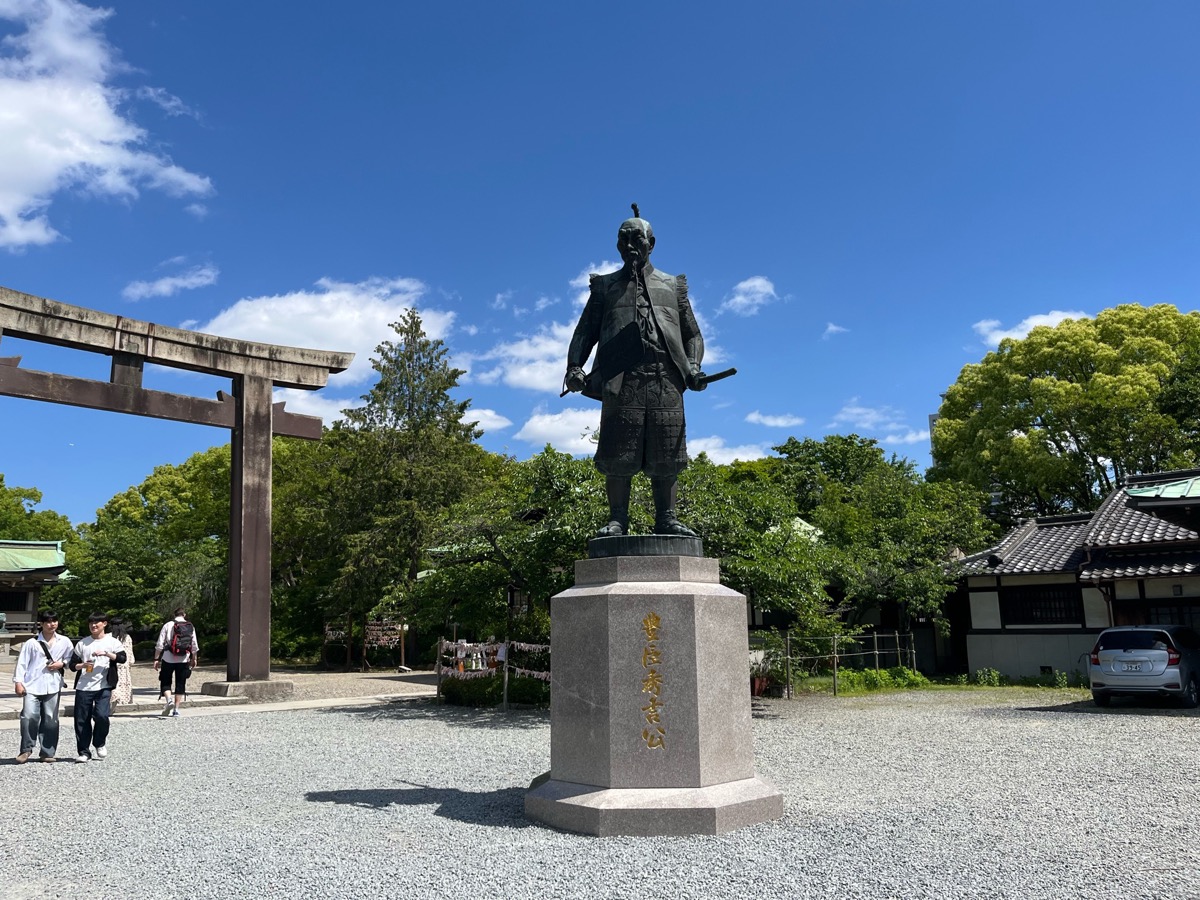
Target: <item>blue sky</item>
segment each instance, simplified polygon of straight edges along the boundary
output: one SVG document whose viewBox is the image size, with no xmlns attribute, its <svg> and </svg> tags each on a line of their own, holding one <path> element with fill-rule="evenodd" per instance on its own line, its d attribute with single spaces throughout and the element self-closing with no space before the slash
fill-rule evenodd
<svg viewBox="0 0 1200 900">
<path fill-rule="evenodd" d="M 1182 2 L 956 2 L 655 3 L 634 7 L 588 3 L 293 4 L 125 0 L 101 7 L 65 0 L 0 0 L 0 286 L 138 319 L 236 337 L 358 353 L 355 365 L 320 392 L 286 395 L 289 410 L 335 417 L 370 387 L 372 351 L 410 304 L 450 349 L 488 448 L 524 459 L 547 444 L 582 454 L 599 406 L 576 395 L 559 400 L 567 343 L 585 295 L 587 272 L 614 267 L 616 229 L 635 201 L 657 233 L 656 266 L 687 276 L 709 349 L 706 370 L 737 366 L 740 374 L 688 399 L 689 448 L 720 461 L 761 456 L 787 438 L 855 432 L 928 466 L 928 418 L 964 364 L 976 362 L 1004 336 L 1129 301 L 1195 308 L 1200 276 L 1200 53 L 1200 5 Z M 219 430 L 0 397 L 0 469 L 8 485 L 40 488 L 43 504 L 79 522 L 153 469 L 229 439 Z M 106 379 L 109 359 L 5 338 L 0 356 L 22 355 L 24 367 Z M 225 383 L 163 369 L 147 376 L 147 386 L 209 397 Z"/>
</svg>

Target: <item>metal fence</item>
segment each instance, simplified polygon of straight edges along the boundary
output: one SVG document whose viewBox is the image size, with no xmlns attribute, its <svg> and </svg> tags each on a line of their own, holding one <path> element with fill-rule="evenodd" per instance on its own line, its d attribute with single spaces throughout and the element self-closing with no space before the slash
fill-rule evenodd
<svg viewBox="0 0 1200 900">
<path fill-rule="evenodd" d="M 763 668 L 772 670 L 783 667 L 783 695 L 791 699 L 794 689 L 794 678 L 816 675 L 819 671 L 832 671 L 834 695 L 838 693 L 839 670 L 845 668 L 879 670 L 899 665 L 916 671 L 917 663 L 913 633 L 889 633 L 872 632 L 855 635 L 814 636 L 794 636 L 789 632 L 782 636 L 782 647 L 768 647 L 766 637 L 759 637 L 756 643 L 752 634 L 751 645 L 752 653 L 757 652 Z"/>
</svg>

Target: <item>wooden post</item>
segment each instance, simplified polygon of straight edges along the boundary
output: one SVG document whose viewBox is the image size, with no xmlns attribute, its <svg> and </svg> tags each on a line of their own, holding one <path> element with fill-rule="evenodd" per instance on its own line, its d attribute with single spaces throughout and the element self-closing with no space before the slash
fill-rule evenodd
<svg viewBox="0 0 1200 900">
<path fill-rule="evenodd" d="M 837 635 L 834 635 L 832 641 L 833 683 L 833 691 L 835 698 L 838 694 L 838 640 Z"/>
<path fill-rule="evenodd" d="M 272 381 L 267 377 L 238 376 L 233 381 L 236 410 L 231 445 L 231 495 L 227 680 L 231 682 L 270 679 L 271 527 L 272 465 Z"/>
<path fill-rule="evenodd" d="M 898 631 L 894 632 L 894 639 L 895 641 L 897 666 L 903 666 L 904 664 L 901 654 L 901 648 Z"/>
<path fill-rule="evenodd" d="M 505 655 L 503 671 L 503 693 L 502 710 L 508 711 L 508 690 L 509 678 L 508 671 L 510 650 L 507 638 L 502 644 L 505 650 Z"/>
<path fill-rule="evenodd" d="M 441 694 L 440 689 L 442 678 L 442 658 L 445 642 L 444 638 L 439 637 L 436 653 L 435 660 L 436 688 L 435 697 L 437 703 L 441 704 Z"/>
<path fill-rule="evenodd" d="M 792 699 L 792 675 L 791 662 L 790 639 L 790 631 L 785 633 L 785 648 L 786 670 L 786 695 L 788 699 Z"/>
<path fill-rule="evenodd" d="M 875 668 L 877 672 L 880 670 L 880 663 L 878 641 L 878 633 L 873 631 L 874 660 Z"/>
</svg>

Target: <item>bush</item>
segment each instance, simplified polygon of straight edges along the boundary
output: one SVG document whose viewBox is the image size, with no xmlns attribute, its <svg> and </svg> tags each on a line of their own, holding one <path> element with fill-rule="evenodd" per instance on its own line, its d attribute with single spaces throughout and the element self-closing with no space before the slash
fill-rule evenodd
<svg viewBox="0 0 1200 900">
<path fill-rule="evenodd" d="M 974 675 L 974 684 L 981 686 L 996 687 L 1001 686 L 1002 682 L 1006 681 L 998 670 L 991 668 L 983 668 L 976 671 Z"/>
<path fill-rule="evenodd" d="M 886 670 L 864 669 L 866 670 L 840 669 L 838 675 L 838 692 L 856 693 L 892 689 L 916 688 L 929 685 L 928 679 L 919 672 L 903 667 L 893 667 Z"/>
<path fill-rule="evenodd" d="M 487 707 L 499 705 L 502 701 L 502 677 L 491 677 L 464 679 L 456 678 L 443 678 L 441 682 L 441 694 L 444 701 L 450 705 L 476 707 Z"/>
<path fill-rule="evenodd" d="M 151 640 L 147 641 L 140 641 L 135 643 L 133 648 L 135 661 L 148 661 L 152 660 L 156 641 Z"/>
<path fill-rule="evenodd" d="M 500 674 L 490 677 L 465 679 L 453 678 L 444 678 L 441 683 L 443 701 L 451 705 L 475 707 L 490 707 L 500 705 L 503 701 L 503 678 Z M 508 687 L 509 703 L 524 706 L 545 706 L 549 704 L 550 684 L 535 678 L 510 675 Z"/>
</svg>

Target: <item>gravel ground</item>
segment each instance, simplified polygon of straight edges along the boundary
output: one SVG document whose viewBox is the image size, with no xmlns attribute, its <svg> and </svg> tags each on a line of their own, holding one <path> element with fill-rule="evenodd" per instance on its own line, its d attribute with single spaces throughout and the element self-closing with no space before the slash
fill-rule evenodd
<svg viewBox="0 0 1200 900">
<path fill-rule="evenodd" d="M 407 686 L 418 682 L 432 685 L 436 683 L 436 677 L 432 672 L 412 674 L 402 677 L 394 669 L 384 668 L 372 670 L 366 673 L 319 670 L 307 667 L 290 667 L 273 665 L 270 672 L 273 678 L 291 681 L 294 685 L 294 693 L 289 699 L 302 700 L 363 697 L 405 693 Z M 203 666 L 194 669 L 187 683 L 189 694 L 200 694 L 202 684 L 213 681 L 224 681 L 227 676 L 227 668 L 223 665 Z M 134 688 L 159 688 L 158 675 L 151 664 L 142 662 L 132 667 L 131 671 Z"/>
<path fill-rule="evenodd" d="M 115 723 L 106 762 L 0 765 L 0 788 L 10 804 L 10 849 L 0 862 L 0 896 L 327 898 L 567 898 L 918 897 L 1089 898 L 1200 897 L 1200 791 L 1195 780 L 1198 714 L 1162 706 L 1096 710 L 1080 691 L 947 690 L 842 698 L 816 696 L 754 703 L 758 770 L 784 791 L 787 809 L 782 820 L 715 837 L 598 839 L 550 830 L 523 819 L 523 794 L 529 781 L 549 767 L 549 726 L 546 712 L 469 711 L 420 701 L 320 710 L 233 712 L 181 718 L 123 717 Z M 166 882 L 174 858 L 180 861 L 181 885 Z"/>
</svg>

